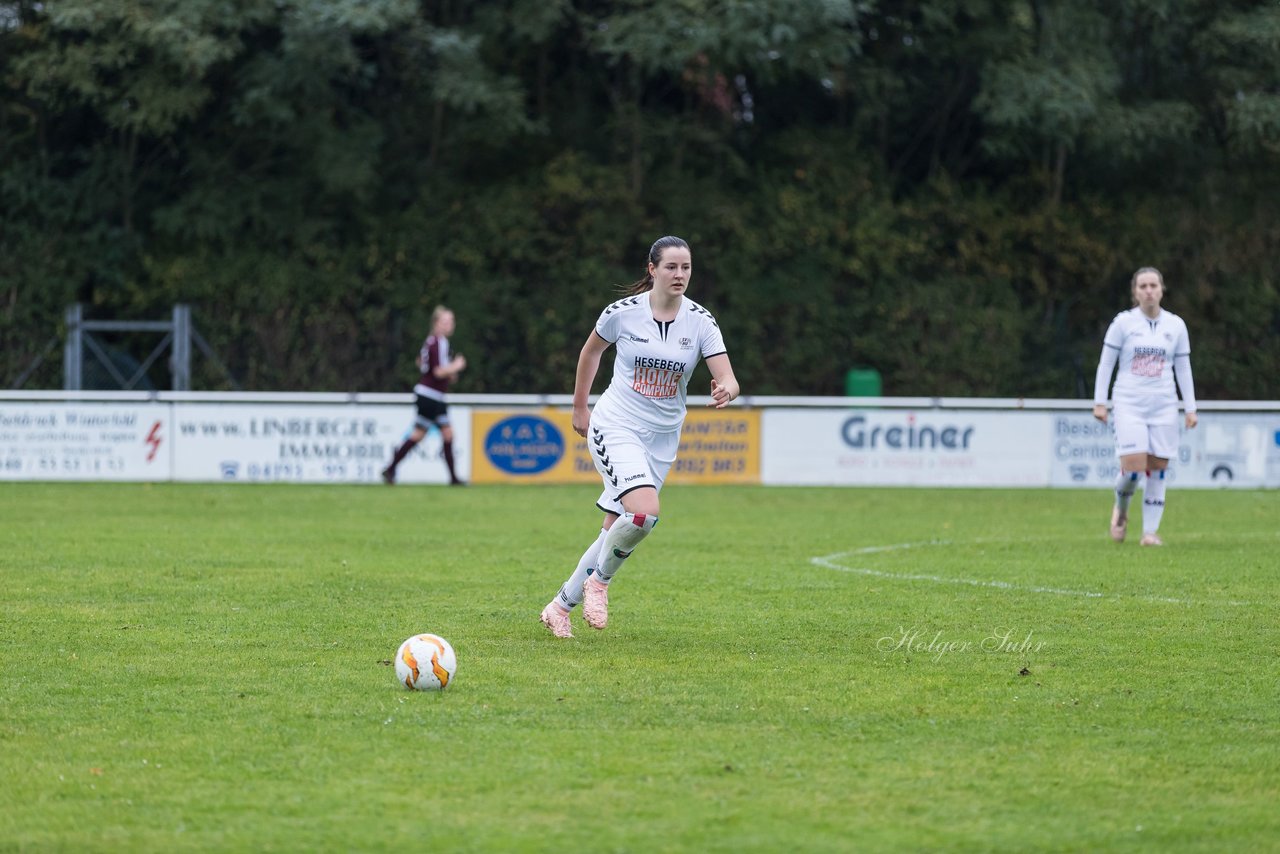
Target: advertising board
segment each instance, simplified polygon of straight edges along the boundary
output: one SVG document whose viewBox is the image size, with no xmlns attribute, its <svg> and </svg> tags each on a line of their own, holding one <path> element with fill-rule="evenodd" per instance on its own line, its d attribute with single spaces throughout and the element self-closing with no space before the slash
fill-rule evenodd
<svg viewBox="0 0 1280 854">
<path fill-rule="evenodd" d="M 1048 443 L 1049 423 L 1047 413 L 1021 412 L 978 412 L 959 410 L 876 410 L 851 408 L 839 410 L 765 410 L 762 423 L 763 445 L 762 481 L 766 484 L 839 485 L 1042 486 L 1046 484 L 1044 449 Z"/>
<path fill-rule="evenodd" d="M 161 404 L 141 403 L 46 402 L 33 403 L 0 401 L 0 480 L 106 480 L 139 481 L 168 480 L 171 476 L 172 441 L 169 406 Z"/>
<path fill-rule="evenodd" d="M 173 479 L 195 481 L 332 483 L 379 483 L 380 472 L 413 427 L 413 407 L 364 404 L 223 404 L 173 403 L 174 442 Z M 447 470 L 440 457 L 443 442 L 434 428 L 398 467 L 397 483 L 448 483 Z M 467 444 L 470 433 L 470 412 L 467 407 L 449 406 L 454 434 L 454 451 L 461 478 L 469 478 Z"/>
<path fill-rule="evenodd" d="M 475 483 L 597 483 L 601 481 L 589 454 L 586 441 L 572 430 L 571 410 L 549 407 L 540 409 L 502 410 L 478 410 L 473 413 L 472 468 Z M 760 411 L 744 409 L 690 409 L 682 432 L 678 456 L 666 483 L 760 483 Z"/>
<path fill-rule="evenodd" d="M 1170 461 L 1168 478 L 1182 487 L 1249 487 L 1280 486 L 1280 448 L 1277 444 L 1277 434 L 1280 430 L 1280 416 L 1257 413 L 1207 411 L 1200 413 L 1198 426 L 1189 430 L 1180 425 L 1178 455 Z M 1052 416 L 1049 485 L 1057 487 L 1074 486 L 1096 488 L 1112 486 L 1119 471 L 1112 426 L 1095 420 L 1090 413 L 1056 413 Z"/>
<path fill-rule="evenodd" d="M 758 399 L 717 411 L 691 402 L 677 458 L 666 483 L 1110 488 L 1118 470 L 1111 427 L 1094 420 L 1086 401 L 1018 401 L 1016 406 L 915 399 L 894 406 L 830 399 Z M 0 392 L 0 480 L 73 480 L 379 483 L 382 469 L 414 426 L 411 395 L 243 394 L 80 399 L 59 393 L 15 392 L 8 399 Z M 600 483 L 585 441 L 573 432 L 567 396 L 470 396 L 449 407 L 458 475 L 474 483 Z M 1203 401 L 1196 430 L 1182 430 L 1169 477 L 1181 487 L 1280 488 L 1280 404 Z M 434 427 L 398 468 L 398 483 L 446 484 L 440 433 Z"/>
</svg>

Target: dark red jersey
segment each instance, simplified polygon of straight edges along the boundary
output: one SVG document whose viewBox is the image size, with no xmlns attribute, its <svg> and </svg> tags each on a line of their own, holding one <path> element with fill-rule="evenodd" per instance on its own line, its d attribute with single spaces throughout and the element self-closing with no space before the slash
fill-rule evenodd
<svg viewBox="0 0 1280 854">
<path fill-rule="evenodd" d="M 431 335 L 424 341 L 419 358 L 419 366 L 422 372 L 418 383 L 414 389 L 416 393 L 442 400 L 453 378 L 440 378 L 434 375 L 435 368 L 449 364 L 451 357 L 448 339 L 442 336 Z"/>
</svg>

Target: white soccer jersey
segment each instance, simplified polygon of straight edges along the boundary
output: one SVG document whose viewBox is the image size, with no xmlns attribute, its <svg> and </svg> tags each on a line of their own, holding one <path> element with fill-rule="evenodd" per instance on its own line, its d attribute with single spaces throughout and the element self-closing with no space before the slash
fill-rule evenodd
<svg viewBox="0 0 1280 854">
<path fill-rule="evenodd" d="M 1149 418 L 1176 419 L 1177 393 L 1174 381 L 1175 360 L 1180 360 L 1187 368 L 1179 376 L 1187 411 L 1195 411 L 1194 391 L 1190 388 L 1189 337 L 1185 323 L 1176 315 L 1164 310 L 1153 320 L 1136 307 L 1115 316 L 1104 338 L 1104 352 L 1095 383 L 1095 403 L 1105 403 L 1108 397 L 1107 388 L 1110 378 L 1110 365 L 1118 361 L 1118 369 L 1112 395 L 1116 407 L 1149 414 Z"/>
<path fill-rule="evenodd" d="M 597 403 L 596 410 L 611 417 L 631 420 L 654 431 L 667 432 L 681 429 L 686 412 L 687 386 L 699 358 L 707 358 L 727 352 L 719 328 L 709 311 L 684 296 L 675 319 L 667 322 L 656 321 L 651 310 L 651 291 L 620 300 L 604 309 L 595 327 L 596 333 L 616 346 L 613 375 L 610 384 Z"/>
</svg>

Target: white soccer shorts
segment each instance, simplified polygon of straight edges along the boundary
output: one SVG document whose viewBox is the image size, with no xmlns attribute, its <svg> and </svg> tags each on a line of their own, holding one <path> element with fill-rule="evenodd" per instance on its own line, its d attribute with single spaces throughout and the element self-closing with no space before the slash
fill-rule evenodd
<svg viewBox="0 0 1280 854">
<path fill-rule="evenodd" d="M 1179 444 L 1179 432 L 1176 424 L 1161 423 L 1153 424 L 1137 416 L 1117 410 L 1114 417 L 1117 453 L 1120 457 L 1135 454 L 1145 454 L 1169 460 L 1176 458 Z"/>
<path fill-rule="evenodd" d="M 680 431 L 657 432 L 630 424 L 621 424 L 593 412 L 587 434 L 587 444 L 597 470 L 601 475 L 604 489 L 596 505 L 606 512 L 622 515 L 625 510 L 619 499 L 636 488 L 650 486 L 660 490 L 675 460 L 679 444 Z"/>
</svg>

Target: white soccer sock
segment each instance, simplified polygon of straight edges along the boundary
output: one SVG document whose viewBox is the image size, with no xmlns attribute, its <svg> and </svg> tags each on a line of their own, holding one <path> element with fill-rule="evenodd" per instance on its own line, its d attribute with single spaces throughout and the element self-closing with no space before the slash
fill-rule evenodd
<svg viewBox="0 0 1280 854">
<path fill-rule="evenodd" d="M 1143 513 L 1143 528 L 1144 534 L 1153 534 L 1157 532 L 1163 515 L 1165 505 L 1166 483 L 1165 476 L 1167 471 L 1163 470 L 1148 472 L 1144 490 Z"/>
<path fill-rule="evenodd" d="M 601 583 L 608 584 L 623 562 L 658 523 L 657 515 L 624 513 L 609 530 L 604 542 L 596 577 Z"/>
<path fill-rule="evenodd" d="M 556 600 L 565 610 L 570 610 L 583 601 L 583 587 L 585 580 L 596 564 L 603 544 L 606 538 L 607 530 L 602 528 L 597 538 L 582 555 L 575 570 L 564 584 L 557 595 Z"/>
<path fill-rule="evenodd" d="M 1118 476 L 1115 489 L 1116 499 L 1116 505 L 1122 514 L 1127 514 L 1131 499 L 1137 489 L 1138 472 L 1126 472 L 1122 470 Z"/>
</svg>

